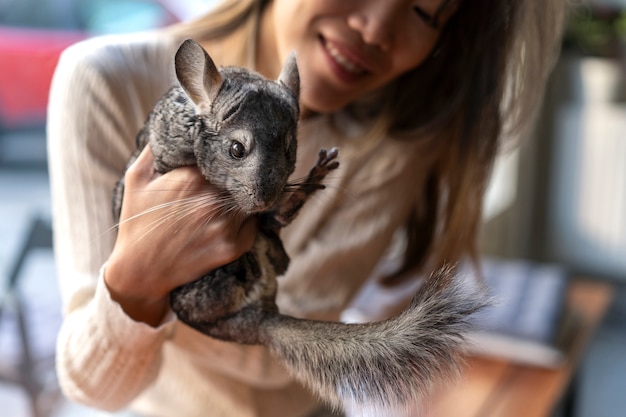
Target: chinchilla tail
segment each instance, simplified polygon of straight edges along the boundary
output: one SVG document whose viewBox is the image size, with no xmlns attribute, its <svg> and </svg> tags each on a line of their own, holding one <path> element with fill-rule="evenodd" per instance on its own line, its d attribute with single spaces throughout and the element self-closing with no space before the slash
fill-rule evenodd
<svg viewBox="0 0 626 417">
<path fill-rule="evenodd" d="M 411 404 L 419 404 L 440 382 L 457 376 L 466 346 L 464 336 L 471 327 L 470 316 L 491 303 L 484 288 L 474 285 L 469 288 L 447 267 L 432 275 L 420 289 L 407 309 L 397 316 L 382 322 L 359 324 L 350 324 L 304 320 L 280 315 L 266 323 L 263 342 L 272 352 L 283 360 L 294 376 L 308 386 L 333 407 L 368 410 L 370 415 Z"/>
</svg>

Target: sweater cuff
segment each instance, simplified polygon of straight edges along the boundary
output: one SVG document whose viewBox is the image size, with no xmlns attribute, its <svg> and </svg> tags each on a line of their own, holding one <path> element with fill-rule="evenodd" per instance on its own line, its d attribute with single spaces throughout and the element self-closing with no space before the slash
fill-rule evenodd
<svg viewBox="0 0 626 417">
<path fill-rule="evenodd" d="M 104 279 L 105 263 L 101 268 L 95 294 L 95 305 L 97 310 L 103 313 L 104 321 L 102 325 L 103 329 L 110 338 L 114 340 L 123 340 L 125 346 L 133 346 L 133 350 L 135 349 L 140 350 L 144 348 L 155 344 L 162 343 L 165 339 L 169 339 L 173 336 L 176 319 L 175 314 L 170 310 L 158 326 L 154 327 L 148 324 L 134 320 L 125 313 L 120 304 L 113 300 Z"/>
</svg>

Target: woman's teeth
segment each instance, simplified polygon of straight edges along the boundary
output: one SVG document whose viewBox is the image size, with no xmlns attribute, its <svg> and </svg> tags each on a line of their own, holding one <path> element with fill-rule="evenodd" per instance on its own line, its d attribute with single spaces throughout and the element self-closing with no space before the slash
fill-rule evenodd
<svg viewBox="0 0 626 417">
<path fill-rule="evenodd" d="M 339 65 L 347 71 L 354 74 L 361 74 L 365 72 L 362 68 L 341 54 L 336 48 L 331 45 L 327 43 L 325 46 L 328 52 Z"/>
</svg>

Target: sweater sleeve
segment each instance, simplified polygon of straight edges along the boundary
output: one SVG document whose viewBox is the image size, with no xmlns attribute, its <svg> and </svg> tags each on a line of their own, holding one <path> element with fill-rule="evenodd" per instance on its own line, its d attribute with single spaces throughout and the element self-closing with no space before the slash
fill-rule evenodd
<svg viewBox="0 0 626 417">
<path fill-rule="evenodd" d="M 112 190 L 123 169 L 132 149 L 137 128 L 145 117 L 145 104 L 137 102 L 128 91 L 114 97 L 115 79 L 107 78 L 106 66 L 114 65 L 118 57 L 107 52 L 102 40 L 90 40 L 71 47 L 62 54 L 51 87 L 48 115 L 48 152 L 52 200 L 55 256 L 65 316 L 57 341 L 57 364 L 60 383 L 65 393 L 74 400 L 96 407 L 111 410 L 122 408 L 156 378 L 161 360 L 161 347 L 173 327 L 171 322 L 155 328 L 131 320 L 109 296 L 100 271 L 112 248 L 115 238 L 111 212 Z"/>
<path fill-rule="evenodd" d="M 53 213 L 55 258 L 64 307 L 64 319 L 57 341 L 57 369 L 61 388 L 70 399 L 101 409 L 114 410 L 124 408 L 156 380 L 163 362 L 164 343 L 171 341 L 179 345 L 178 353 L 196 357 L 201 352 L 208 368 L 246 384 L 264 387 L 284 386 L 290 381 L 281 365 L 270 358 L 267 350 L 257 346 L 237 346 L 184 330 L 179 322 L 170 316 L 157 328 L 132 320 L 111 297 L 104 282 L 103 271 L 116 239 L 111 212 L 112 191 L 135 145 L 135 136 L 153 105 L 171 84 L 172 76 L 170 68 L 176 45 L 170 40 L 157 40 L 152 33 L 148 38 L 94 39 L 72 46 L 63 53 L 56 70 L 50 94 L 48 114 L 48 153 Z"/>
</svg>

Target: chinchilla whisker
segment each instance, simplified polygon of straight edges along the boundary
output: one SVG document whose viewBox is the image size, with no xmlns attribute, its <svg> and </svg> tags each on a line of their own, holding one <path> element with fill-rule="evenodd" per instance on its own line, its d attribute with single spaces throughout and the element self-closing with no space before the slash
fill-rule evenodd
<svg viewBox="0 0 626 417">
<path fill-rule="evenodd" d="M 188 197 L 185 198 L 168 202 L 157 205 L 145 210 L 122 221 L 117 224 L 120 224 L 131 221 L 146 215 L 162 210 L 166 209 L 171 208 L 178 205 L 183 205 L 188 202 L 193 200 L 196 197 Z"/>
<path fill-rule="evenodd" d="M 216 215 L 223 215 L 230 203 L 227 199 L 221 198 L 216 198 L 212 195 L 200 195 L 189 199 L 187 203 L 176 208 L 178 209 L 174 214 L 182 219 L 187 218 L 194 218 L 191 215 L 199 213 L 204 213 L 212 218 Z M 206 219 L 206 216 L 202 217 Z"/>
<path fill-rule="evenodd" d="M 307 175 L 299 177 L 290 179 L 287 185 L 304 183 L 305 182 L 308 180 L 309 176 Z"/>
<path fill-rule="evenodd" d="M 298 191 L 301 186 L 305 186 L 309 184 L 303 183 L 300 184 L 289 184 L 281 191 L 284 193 L 288 193 Z M 319 185 L 313 183 L 310 185 L 314 186 L 314 189 L 323 189 L 327 187 Z"/>
<path fill-rule="evenodd" d="M 162 211 L 161 215 L 149 224 L 150 228 L 146 234 L 159 227 L 166 225 L 170 228 L 180 226 L 180 222 L 184 220 L 190 220 L 190 215 L 199 211 L 206 211 L 210 218 L 221 212 L 228 201 L 224 202 L 225 198 L 219 198 L 216 200 L 214 195 L 197 195 L 161 204 L 145 210 L 116 224 L 109 230 L 113 230 L 119 227 L 119 225 L 158 211 Z M 170 222 L 173 218 L 176 222 Z"/>
<path fill-rule="evenodd" d="M 337 185 L 338 186 L 330 185 L 329 185 L 325 188 L 328 190 L 337 190 L 343 196 L 350 199 L 351 201 L 356 202 L 358 201 L 358 198 L 355 193 L 350 191 L 343 186 Z M 313 197 L 319 197 L 314 195 Z"/>
<path fill-rule="evenodd" d="M 203 224 L 207 225 L 211 223 L 216 216 L 225 217 L 231 217 L 232 205 L 231 201 L 223 201 L 218 204 L 214 206 L 212 210 L 206 210 L 204 214 L 200 219 Z M 197 210 L 200 211 L 205 210 L 204 207 L 197 207 Z M 214 200 L 212 204 L 215 204 Z"/>
<path fill-rule="evenodd" d="M 293 179 L 287 183 L 285 187 L 285 191 L 289 191 L 301 186 L 314 185 L 314 186 L 321 185 L 318 181 L 310 180 L 309 177 L 303 177 L 301 178 Z M 333 181 L 329 181 L 322 184 L 325 186 L 322 188 L 334 188 L 328 183 L 333 184 Z M 324 177 L 327 179 L 340 178 L 338 177 L 334 177 L 330 174 L 328 174 Z"/>
<path fill-rule="evenodd" d="M 192 225 L 201 230 L 200 226 L 208 224 L 212 218 L 220 214 L 221 209 L 217 206 L 212 206 L 209 210 L 205 204 L 189 204 L 184 206 L 174 207 L 168 207 L 172 210 L 167 210 L 160 216 L 147 225 L 146 231 L 135 239 L 141 240 L 157 229 L 164 227 L 175 233 L 184 226 Z M 192 216 L 198 212 L 204 212 L 204 216 Z M 195 203 L 198 203 L 197 198 Z"/>
<path fill-rule="evenodd" d="M 352 193 L 347 190 L 346 187 L 340 184 L 335 184 L 331 183 L 330 185 L 325 183 L 323 187 L 316 187 L 316 189 L 338 190 L 343 196 L 347 196 L 351 200 L 356 201 L 357 197 Z M 310 185 L 316 186 L 319 184 L 316 182 L 306 182 L 308 181 L 296 182 L 294 181 L 287 184 L 283 190 L 284 195 L 289 193 L 298 192 L 300 187 Z M 316 200 L 322 198 L 329 197 L 327 193 L 313 193 L 310 198 Z"/>
<path fill-rule="evenodd" d="M 120 221 L 115 224 L 106 231 L 111 232 L 117 229 L 119 229 L 120 225 L 124 224 L 157 211 L 166 209 L 177 202 L 167 202 L 169 203 L 164 203 L 150 208 L 143 211 L 128 218 Z"/>
<path fill-rule="evenodd" d="M 223 208 L 225 212 L 230 213 L 240 214 L 242 211 L 241 209 L 232 198 L 225 198 L 224 201 Z"/>
</svg>

